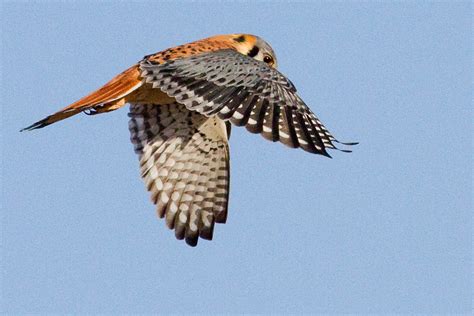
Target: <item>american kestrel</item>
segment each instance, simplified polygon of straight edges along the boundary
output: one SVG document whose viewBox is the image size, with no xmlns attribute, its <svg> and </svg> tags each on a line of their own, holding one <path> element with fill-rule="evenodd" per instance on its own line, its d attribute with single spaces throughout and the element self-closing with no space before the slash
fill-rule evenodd
<svg viewBox="0 0 474 316">
<path fill-rule="evenodd" d="M 156 206 L 158 217 L 164 218 L 168 227 L 175 230 L 176 239 L 185 239 L 190 246 L 197 246 L 198 237 L 210 240 L 213 235 L 214 223 L 226 223 L 229 194 L 229 152 L 228 141 L 232 124 L 245 127 L 252 133 L 258 133 L 270 141 L 279 141 L 287 146 L 330 157 L 326 149 L 337 149 L 335 143 L 351 145 L 356 143 L 340 143 L 334 138 L 297 94 L 294 84 L 277 70 L 277 59 L 270 45 L 259 37 L 247 34 L 232 34 L 211 37 L 168 49 L 145 57 L 139 62 L 115 77 L 102 87 L 74 103 L 22 130 L 30 130 L 41 128 L 81 112 L 88 114 L 98 114 L 115 110 L 130 103 L 129 128 L 135 151 L 139 156 L 141 174 L 151 195 L 151 199 Z"/>
</svg>

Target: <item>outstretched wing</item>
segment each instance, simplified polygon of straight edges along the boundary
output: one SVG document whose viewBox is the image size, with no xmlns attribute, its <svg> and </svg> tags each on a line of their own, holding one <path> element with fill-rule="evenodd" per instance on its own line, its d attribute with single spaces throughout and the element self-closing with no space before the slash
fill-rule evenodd
<svg viewBox="0 0 474 316">
<path fill-rule="evenodd" d="M 131 134 L 131 140 L 137 153 L 140 157 L 141 174 L 145 181 L 147 188 L 151 193 L 151 198 L 157 207 L 157 212 L 160 218 L 165 217 L 167 226 L 171 229 L 175 229 L 177 239 L 185 239 L 189 245 L 196 246 L 199 237 L 206 239 L 212 239 L 213 234 L 214 222 L 222 223 L 226 222 L 229 188 L 229 155 L 225 122 L 214 117 L 210 118 L 193 111 L 187 110 L 183 105 L 176 103 L 162 105 L 148 104 L 132 104 L 129 113 L 130 118 L 129 127 Z"/>
<path fill-rule="evenodd" d="M 161 64 L 145 59 L 140 64 L 141 74 L 145 81 L 160 89 L 190 109 L 207 116 L 215 115 L 224 120 L 230 120 L 234 125 L 245 126 L 251 133 L 260 133 L 267 139 L 273 141 L 279 141 L 290 147 L 300 147 L 306 151 L 329 156 L 326 148 L 337 149 L 334 143 L 338 142 L 328 131 L 296 93 L 296 88 L 288 79 L 276 70 L 269 67 L 264 63 L 229 49 L 226 49 L 174 60 Z"/>
</svg>

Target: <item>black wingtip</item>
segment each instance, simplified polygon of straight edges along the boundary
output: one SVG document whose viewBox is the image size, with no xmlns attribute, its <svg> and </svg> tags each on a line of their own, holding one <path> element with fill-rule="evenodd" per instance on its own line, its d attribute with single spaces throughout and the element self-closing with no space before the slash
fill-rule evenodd
<svg viewBox="0 0 474 316">
<path fill-rule="evenodd" d="M 341 142 L 337 140 L 334 140 L 332 141 L 343 145 L 350 146 L 358 145 L 360 143 L 358 142 Z"/>
<path fill-rule="evenodd" d="M 185 239 L 186 244 L 194 248 L 195 247 L 197 246 L 198 242 L 198 236 L 188 237 L 188 235 Z"/>
<path fill-rule="evenodd" d="M 333 139 L 332 142 L 347 146 L 352 146 L 357 145 L 360 143 L 358 142 L 341 142 L 335 139 Z M 333 145 L 335 147 L 331 148 L 342 152 L 348 153 L 352 153 L 352 150 L 344 149 L 339 148 Z"/>
<path fill-rule="evenodd" d="M 48 120 L 48 118 L 46 118 L 44 119 L 39 121 L 31 125 L 20 130 L 20 132 L 26 131 L 30 131 L 35 129 L 39 129 L 49 125 L 51 124 L 47 122 Z"/>
<path fill-rule="evenodd" d="M 347 153 L 351 153 L 354 151 L 350 150 L 342 149 L 338 149 L 339 151 Z"/>
<path fill-rule="evenodd" d="M 315 153 L 317 153 L 322 155 L 328 158 L 332 159 L 333 157 L 324 149 L 322 150 Z"/>
</svg>

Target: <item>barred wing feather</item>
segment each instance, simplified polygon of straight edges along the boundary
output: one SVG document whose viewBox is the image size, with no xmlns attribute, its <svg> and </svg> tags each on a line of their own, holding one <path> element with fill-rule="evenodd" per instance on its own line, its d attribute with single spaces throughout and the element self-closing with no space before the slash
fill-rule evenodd
<svg viewBox="0 0 474 316">
<path fill-rule="evenodd" d="M 294 86 L 284 75 L 264 63 L 229 49 L 173 60 L 160 64 L 145 59 L 140 64 L 141 74 L 145 81 L 173 97 L 189 109 L 207 116 L 217 115 L 221 120 L 228 120 L 237 126 L 245 126 L 251 133 L 259 133 L 268 140 L 279 141 L 292 148 L 300 147 L 306 151 L 329 156 L 326 149 L 338 149 L 333 143 L 339 143 L 324 126 L 298 95 Z M 355 143 L 342 143 L 349 146 Z"/>
<path fill-rule="evenodd" d="M 148 104 L 132 104 L 129 113 L 130 118 L 129 127 L 131 134 L 131 140 L 134 145 L 135 151 L 139 154 L 141 174 L 145 181 L 147 188 L 151 193 L 151 199 L 156 204 L 158 217 L 164 218 L 169 229 L 175 229 L 175 234 L 178 239 L 185 239 L 190 246 L 196 246 L 199 237 L 206 239 L 212 239 L 215 222 L 222 223 L 226 222 L 229 190 L 229 157 L 226 126 L 224 122 L 214 118 L 209 118 L 198 113 L 186 109 L 183 105 L 176 103 L 162 105 Z"/>
</svg>

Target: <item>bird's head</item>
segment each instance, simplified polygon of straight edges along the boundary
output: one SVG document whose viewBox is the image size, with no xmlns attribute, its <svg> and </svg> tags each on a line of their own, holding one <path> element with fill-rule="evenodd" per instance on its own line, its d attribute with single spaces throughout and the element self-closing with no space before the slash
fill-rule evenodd
<svg viewBox="0 0 474 316">
<path fill-rule="evenodd" d="M 269 66 L 273 68 L 277 68 L 277 60 L 274 52 L 271 46 L 261 38 L 257 36 L 248 34 L 232 34 L 228 35 L 222 35 L 216 36 L 210 39 L 224 40 L 240 53 L 265 63 Z"/>
</svg>

